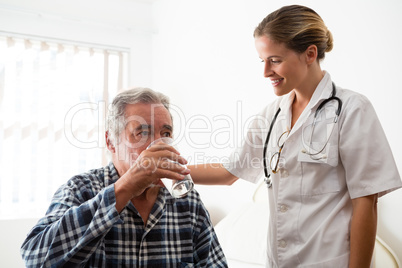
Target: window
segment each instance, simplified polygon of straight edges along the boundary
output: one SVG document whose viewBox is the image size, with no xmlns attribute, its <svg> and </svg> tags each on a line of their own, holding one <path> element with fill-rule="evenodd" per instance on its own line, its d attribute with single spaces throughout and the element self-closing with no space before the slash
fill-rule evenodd
<svg viewBox="0 0 402 268">
<path fill-rule="evenodd" d="M 61 40 L 46 40 L 29 36 L 14 35 L 0 36 L 0 219 L 26 217 L 40 217 L 44 214 L 55 191 L 72 176 L 90 169 L 100 167 L 108 162 L 104 140 L 105 114 L 108 103 L 118 90 L 124 86 L 128 51 L 124 49 L 103 47 L 86 44 L 77 44 Z"/>
</svg>

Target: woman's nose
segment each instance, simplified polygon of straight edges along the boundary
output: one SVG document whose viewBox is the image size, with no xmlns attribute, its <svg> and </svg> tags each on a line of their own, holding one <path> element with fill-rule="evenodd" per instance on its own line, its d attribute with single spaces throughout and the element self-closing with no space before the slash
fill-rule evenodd
<svg viewBox="0 0 402 268">
<path fill-rule="evenodd" d="M 273 72 L 271 68 L 270 64 L 267 60 L 265 63 L 264 61 L 264 74 L 263 72 L 264 77 L 268 78 L 269 77 L 273 74 Z"/>
</svg>

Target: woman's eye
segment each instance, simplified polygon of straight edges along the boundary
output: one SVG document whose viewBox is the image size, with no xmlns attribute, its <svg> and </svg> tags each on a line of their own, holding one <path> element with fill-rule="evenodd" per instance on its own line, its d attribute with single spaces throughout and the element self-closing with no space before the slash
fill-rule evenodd
<svg viewBox="0 0 402 268">
<path fill-rule="evenodd" d="M 268 60 L 269 62 L 269 63 L 273 64 L 277 64 L 281 63 L 281 60 L 276 59 L 272 59 L 272 58 Z M 266 62 L 266 61 L 261 59 L 262 64 L 263 63 Z"/>
</svg>

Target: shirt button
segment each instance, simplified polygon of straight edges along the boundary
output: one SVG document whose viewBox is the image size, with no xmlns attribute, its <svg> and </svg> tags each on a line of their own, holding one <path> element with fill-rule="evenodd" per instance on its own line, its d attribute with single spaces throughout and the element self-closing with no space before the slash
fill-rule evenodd
<svg viewBox="0 0 402 268">
<path fill-rule="evenodd" d="M 278 246 L 281 248 L 285 248 L 287 246 L 287 242 L 283 240 L 279 240 L 281 241 L 278 241 Z"/>
<path fill-rule="evenodd" d="M 284 213 L 285 212 L 288 210 L 288 206 L 283 204 L 279 206 L 279 211 Z"/>
</svg>

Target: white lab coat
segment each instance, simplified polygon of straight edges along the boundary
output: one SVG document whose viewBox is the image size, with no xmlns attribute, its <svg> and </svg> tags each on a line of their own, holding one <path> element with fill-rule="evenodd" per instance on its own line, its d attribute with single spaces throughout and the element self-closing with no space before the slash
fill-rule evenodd
<svg viewBox="0 0 402 268">
<path fill-rule="evenodd" d="M 320 114 L 311 143 L 307 142 L 311 139 L 311 127 L 315 111 L 321 102 L 332 95 L 332 82 L 329 74 L 325 73 L 324 77 L 315 91 L 309 103 L 291 130 L 281 153 L 279 173 L 271 175 L 272 185 L 269 189 L 270 215 L 268 236 L 267 267 L 348 267 L 350 247 L 350 224 L 352 212 L 352 204 L 351 199 L 377 193 L 381 196 L 402 186 L 401 180 L 390 147 L 373 107 L 366 97 L 352 91 L 336 87 L 336 96 L 342 100 L 342 108 L 337 124 L 323 123 L 321 119 L 331 117 L 331 107 L 328 114 Z M 291 126 L 291 106 L 294 96 L 294 91 L 269 104 L 256 118 L 248 132 L 242 146 L 233 152 L 229 162 L 225 164 L 227 170 L 238 177 L 253 182 L 260 180 L 263 175 L 263 166 L 262 162 L 263 146 L 271 121 L 280 106 L 281 110 L 273 127 L 267 151 L 267 165 L 269 170 L 270 157 L 278 150 L 278 137 Z M 324 157 L 317 160 L 306 153 L 317 144 L 325 144 L 325 140 L 329 140 L 322 153 Z M 336 108 L 337 102 L 328 105 Z"/>
</svg>

